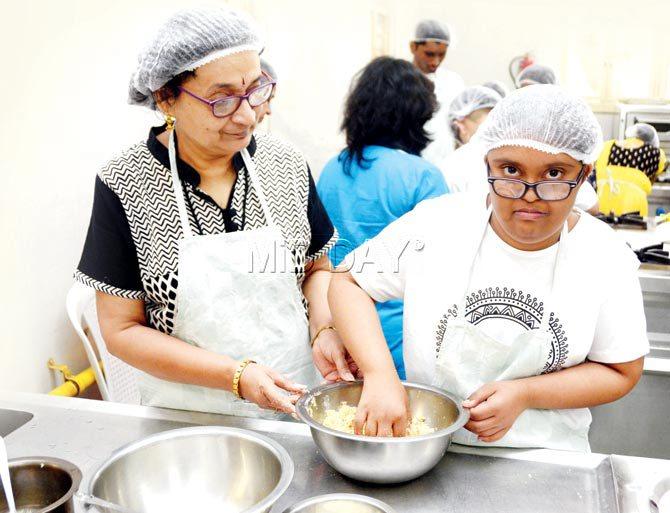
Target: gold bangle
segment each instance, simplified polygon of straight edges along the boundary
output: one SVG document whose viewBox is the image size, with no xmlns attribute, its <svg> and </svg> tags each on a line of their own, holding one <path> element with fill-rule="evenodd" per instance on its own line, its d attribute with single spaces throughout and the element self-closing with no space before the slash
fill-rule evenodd
<svg viewBox="0 0 670 513">
<path fill-rule="evenodd" d="M 310 343 L 311 346 L 313 347 L 316 341 L 319 336 L 323 331 L 330 330 L 337 331 L 335 327 L 331 325 L 327 325 L 322 327 L 318 329 L 315 335 L 312 339 Z"/>
<path fill-rule="evenodd" d="M 232 384 L 232 391 L 238 398 L 243 399 L 239 392 L 239 385 L 242 374 L 249 364 L 256 363 L 254 360 L 247 358 L 242 361 L 238 366 L 234 374 Z"/>
</svg>

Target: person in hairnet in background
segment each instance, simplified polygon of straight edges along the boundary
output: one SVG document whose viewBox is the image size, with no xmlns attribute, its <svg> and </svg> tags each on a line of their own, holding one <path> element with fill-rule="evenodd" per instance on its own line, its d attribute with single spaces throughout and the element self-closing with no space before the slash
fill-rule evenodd
<svg viewBox="0 0 670 513">
<path fill-rule="evenodd" d="M 451 192 L 478 191 L 482 196 L 488 193 L 483 153 L 479 145 L 470 141 L 495 105 L 503 99 L 499 93 L 489 87 L 481 86 L 472 86 L 463 90 L 450 104 L 447 116 L 450 127 L 453 132 L 458 148 L 443 159 L 439 166 L 443 173 L 449 188 Z"/>
<path fill-rule="evenodd" d="M 263 74 L 258 56 L 264 47 L 253 22 L 240 12 L 225 8 L 191 9 L 176 13 L 166 21 L 138 59 L 137 68 L 130 81 L 129 102 L 164 114 L 165 124 L 149 129 L 148 138 L 126 150 L 104 167 L 96 178 L 91 222 L 75 279 L 96 290 L 98 320 L 109 352 L 142 371 L 139 385 L 142 404 L 154 406 L 248 416 L 275 416 L 277 411 L 292 414 L 298 397 L 335 368 L 315 368 L 310 343 L 321 351 L 341 351 L 342 343 L 334 329 L 326 297 L 331 268 L 327 253 L 338 237 L 318 197 L 308 165 L 300 152 L 271 136 L 254 134 L 260 113 L 271 98 L 275 83 Z"/>
<path fill-rule="evenodd" d="M 506 85 L 502 82 L 498 80 L 492 80 L 494 81 L 489 81 L 482 84 L 483 86 L 495 90 L 503 99 L 507 95 L 509 91 Z"/>
<path fill-rule="evenodd" d="M 276 85 L 277 81 L 277 74 L 274 68 L 265 59 L 261 58 L 260 61 L 261 70 L 266 81 L 275 83 L 275 86 L 269 99 L 263 104 L 259 110 L 258 119 L 257 124 L 261 124 L 265 117 L 272 114 L 271 103 L 275 96 L 277 87 Z"/>
<path fill-rule="evenodd" d="M 448 120 L 455 137 L 457 145 L 460 146 L 468 143 L 490 112 L 502 98 L 498 92 L 491 88 L 484 86 L 474 86 L 465 89 L 453 100 L 448 109 Z"/>
<path fill-rule="evenodd" d="M 452 132 L 447 123 L 447 113 L 449 106 L 455 97 L 465 88 L 465 84 L 461 76 L 452 70 L 446 69 L 443 63 L 450 45 L 451 39 L 449 29 L 443 24 L 435 20 L 423 20 L 416 27 L 414 39 L 410 43 L 410 50 L 413 56 L 413 64 L 423 73 L 435 83 L 435 93 L 438 103 L 438 109 L 432 119 L 427 123 L 426 128 L 432 140 L 421 154 L 424 158 L 436 165 L 455 149 L 455 142 Z"/>
<path fill-rule="evenodd" d="M 608 165 L 613 165 L 633 168 L 642 172 L 653 184 L 661 173 L 665 170 L 667 161 L 665 153 L 660 147 L 660 140 L 656 129 L 651 125 L 644 123 L 638 123 L 627 128 L 624 141 L 612 140 L 606 142 L 596 165 L 600 170 Z"/>
<path fill-rule="evenodd" d="M 589 451 L 590 407 L 617 400 L 632 390 L 642 374 L 644 355 L 649 352 L 637 259 L 629 247 L 605 223 L 574 210 L 575 195 L 593 166 L 602 144 L 602 130 L 587 104 L 555 85 L 535 85 L 510 93 L 491 112 L 477 134 L 483 148 L 490 191 L 489 198 L 454 193 L 423 202 L 351 254 L 349 272 L 334 273 L 328 296 L 335 323 L 345 345 L 366 378 L 355 418 L 355 432 L 379 436 L 403 436 L 410 416 L 407 394 L 396 373 L 376 317 L 374 302 L 404 299 L 404 357 L 408 380 L 440 387 L 461 398 L 470 415 L 468 423 L 453 436 L 456 443 Z M 604 267 L 594 274 L 590 264 L 595 258 Z"/>
<path fill-rule="evenodd" d="M 424 125 L 433 115 L 436 105 L 432 82 L 426 76 L 405 60 L 388 57 L 379 57 L 371 62 L 355 77 L 351 91 L 347 99 L 342 126 L 347 142 L 346 148 L 327 163 L 320 176 L 317 188 L 322 201 L 340 236 L 339 241 L 330 253 L 333 264 L 338 265 L 347 254 L 377 234 L 389 224 L 414 208 L 421 201 L 444 194 L 447 190 L 442 174 L 437 168 L 419 156 L 429 140 Z M 401 301 L 391 301 L 378 307 L 379 321 L 399 375 L 404 379 L 404 367 L 402 357 L 402 326 L 403 306 Z"/>
<path fill-rule="evenodd" d="M 516 82 L 517 88 L 522 88 L 530 85 L 543 84 L 559 84 L 556 75 L 552 69 L 546 66 L 538 64 L 533 64 L 523 69 L 516 78 Z"/>
<path fill-rule="evenodd" d="M 490 191 L 486 179 L 486 169 L 483 149 L 476 136 L 478 130 L 491 111 L 503 98 L 494 90 L 484 86 L 473 86 L 466 89 L 454 99 L 449 110 L 449 121 L 459 145 L 456 151 L 446 157 L 439 165 L 452 192 L 463 191 L 486 195 Z M 589 182 L 585 182 L 578 190 L 576 196 L 575 206 L 593 215 L 598 214 L 598 198 L 593 187 Z"/>
</svg>

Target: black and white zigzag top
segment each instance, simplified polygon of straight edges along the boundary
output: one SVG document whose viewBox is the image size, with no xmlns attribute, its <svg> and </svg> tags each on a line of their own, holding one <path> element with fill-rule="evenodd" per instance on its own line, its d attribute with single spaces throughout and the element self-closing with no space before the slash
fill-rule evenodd
<svg viewBox="0 0 670 513">
<path fill-rule="evenodd" d="M 172 332 L 176 310 L 178 243 L 183 236 L 173 189 L 167 148 L 155 138 L 165 127 L 151 129 L 148 141 L 137 144 L 107 164 L 96 177 L 95 191 L 92 216 L 80 263 L 75 273 L 76 280 L 97 290 L 120 297 L 145 300 L 148 325 L 166 333 Z M 308 165 L 301 154 L 288 145 L 269 135 L 253 136 L 247 149 L 252 157 L 270 208 L 294 256 L 296 264 L 296 285 L 300 288 L 304 279 L 306 263 L 326 254 L 337 240 L 337 235 L 317 194 Z M 200 178 L 196 170 L 179 159 L 178 168 L 187 203 L 189 219 L 194 233 L 206 235 L 259 228 L 267 225 L 256 191 L 250 184 L 241 155 L 236 154 L 233 161 L 237 177 L 227 208 L 222 208 L 209 196 L 199 189 Z"/>
</svg>

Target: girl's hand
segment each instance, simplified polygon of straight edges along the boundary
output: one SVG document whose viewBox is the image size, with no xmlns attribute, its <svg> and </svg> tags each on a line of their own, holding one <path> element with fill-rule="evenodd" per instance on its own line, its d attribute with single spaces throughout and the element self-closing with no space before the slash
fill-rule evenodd
<svg viewBox="0 0 670 513">
<path fill-rule="evenodd" d="M 363 387 L 363 391 L 358 406 L 354 424 L 354 433 L 368 436 L 397 437 L 405 436 L 410 417 L 408 395 L 396 373 L 390 374 L 380 374 L 366 375 Z"/>
<path fill-rule="evenodd" d="M 502 438 L 510 429 L 520 414 L 529 407 L 528 399 L 523 383 L 519 380 L 503 381 L 485 384 L 472 394 L 468 400 L 463 401 L 462 405 L 470 410 L 470 420 L 464 427 L 477 435 L 479 440 L 485 442 L 493 442 Z"/>
</svg>

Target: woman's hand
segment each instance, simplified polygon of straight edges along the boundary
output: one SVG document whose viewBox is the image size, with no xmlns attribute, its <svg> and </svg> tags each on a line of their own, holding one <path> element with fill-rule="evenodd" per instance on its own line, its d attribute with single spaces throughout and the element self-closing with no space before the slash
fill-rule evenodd
<svg viewBox="0 0 670 513">
<path fill-rule="evenodd" d="M 262 408 L 274 410 L 289 414 L 295 414 L 295 403 L 306 391 L 306 387 L 291 381 L 268 367 L 262 365 L 251 363 L 244 370 L 239 381 L 239 390 L 241 397 L 248 401 L 256 404 Z"/>
<path fill-rule="evenodd" d="M 358 406 L 354 424 L 355 433 L 360 435 L 389 437 L 394 436 L 398 437 L 405 436 L 410 416 L 408 395 L 396 373 L 366 375 L 363 387 L 363 391 Z"/>
<path fill-rule="evenodd" d="M 320 333 L 315 342 L 313 348 L 313 359 L 315 365 L 325 380 L 329 382 L 346 381 L 355 381 L 355 374 L 360 378 L 362 375 L 359 370 L 353 359 L 346 350 L 344 345 L 336 331 L 331 329 L 327 329 Z"/>
<path fill-rule="evenodd" d="M 464 427 L 478 436 L 479 441 L 492 442 L 499 440 L 507 433 L 521 413 L 529 407 L 529 401 L 524 384 L 519 380 L 514 381 L 502 381 L 485 384 L 472 394 L 468 400 L 463 401 L 462 405 L 470 410 L 470 420 Z"/>
</svg>

